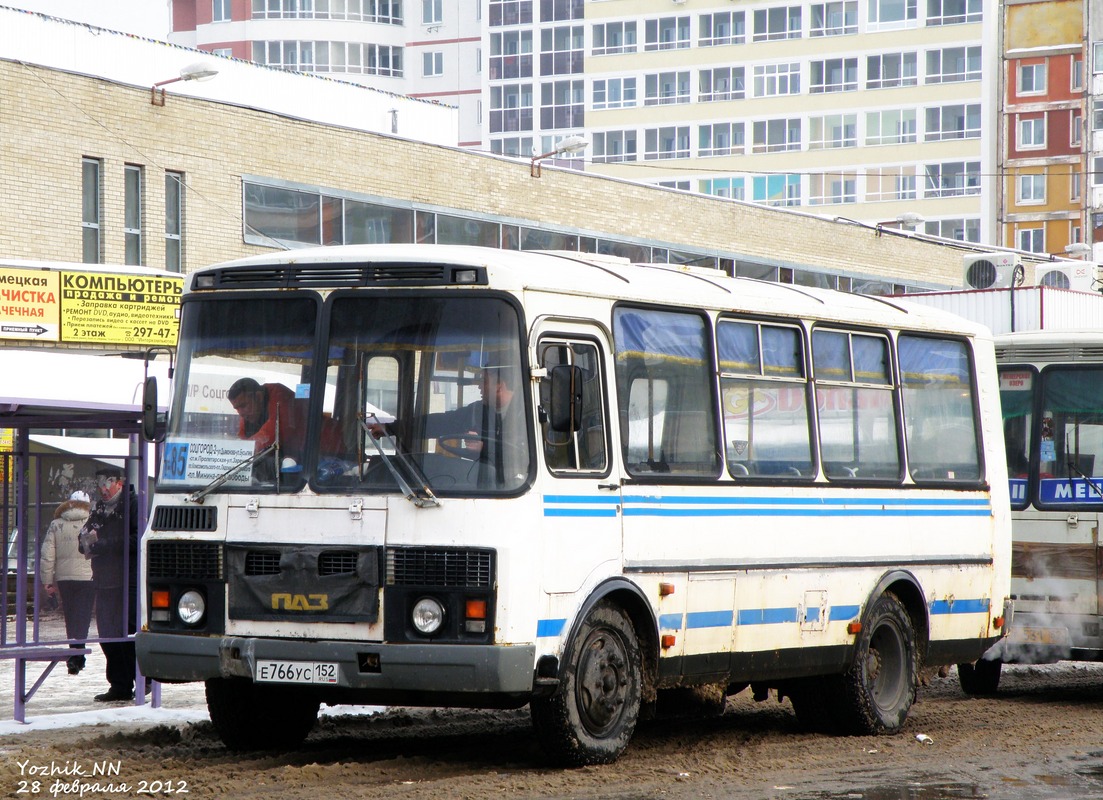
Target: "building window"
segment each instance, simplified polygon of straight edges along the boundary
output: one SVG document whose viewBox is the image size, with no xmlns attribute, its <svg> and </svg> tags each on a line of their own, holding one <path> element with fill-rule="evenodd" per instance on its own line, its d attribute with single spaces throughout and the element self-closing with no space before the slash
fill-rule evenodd
<svg viewBox="0 0 1103 800">
<path fill-rule="evenodd" d="M 810 175 L 809 198 L 809 205 L 827 205 L 857 203 L 857 175 L 852 171 L 844 171 Z"/>
<path fill-rule="evenodd" d="M 184 177 L 182 173 L 169 171 L 165 175 L 165 269 L 178 273 L 183 272 L 183 230 L 184 208 Z"/>
<path fill-rule="evenodd" d="M 541 110 L 540 127 L 544 130 L 552 130 L 568 128 L 580 128 L 584 126 L 584 80 L 572 80 L 541 84 Z"/>
<path fill-rule="evenodd" d="M 753 17 L 753 42 L 763 41 L 801 38 L 802 30 L 801 6 L 782 6 L 773 8 L 756 10 Z"/>
<path fill-rule="evenodd" d="M 800 64 L 796 62 L 791 63 L 758 65 L 754 67 L 754 97 L 761 97 L 800 94 Z"/>
<path fill-rule="evenodd" d="M 772 206 L 799 206 L 801 202 L 800 175 L 791 174 L 778 174 L 776 175 L 756 176 L 752 177 L 752 201 Z"/>
<path fill-rule="evenodd" d="M 584 18 L 584 9 L 583 0 L 541 0 L 541 21 L 545 22 L 560 21 L 566 21 Z"/>
<path fill-rule="evenodd" d="M 956 47 L 927 51 L 927 83 L 944 83 L 981 80 L 981 46 L 971 46 L 969 47 Z"/>
<path fill-rule="evenodd" d="M 1037 63 L 1035 64 L 1020 64 L 1018 71 L 1019 80 L 1017 92 L 1018 95 L 1032 95 L 1043 94 L 1046 90 L 1046 63 Z"/>
<path fill-rule="evenodd" d="M 1045 189 L 1046 179 L 1044 174 L 1020 174 L 1017 179 L 1017 202 L 1021 204 L 1036 204 L 1045 202 Z"/>
<path fill-rule="evenodd" d="M 491 140 L 491 152 L 496 154 L 503 155 L 529 157 L 537 153 L 533 145 L 532 137 L 506 137 L 508 138 L 494 139 Z"/>
<path fill-rule="evenodd" d="M 491 102 L 490 111 L 490 133 L 525 131 L 533 131 L 533 93 L 531 84 L 514 84 L 490 87 Z"/>
<path fill-rule="evenodd" d="M 594 81 L 593 86 L 592 103 L 594 110 L 635 107 L 637 103 L 636 78 L 621 78 L 599 79 Z"/>
<path fill-rule="evenodd" d="M 552 28 L 546 28 L 541 31 L 541 44 L 540 67 L 541 74 L 546 76 L 554 75 L 577 74 L 583 72 L 584 52 L 584 26 L 563 26 Z"/>
<path fill-rule="evenodd" d="M 1071 90 L 1074 92 L 1082 91 L 1084 87 L 1084 66 L 1083 57 L 1073 56 L 1070 73 L 1071 83 Z"/>
<path fill-rule="evenodd" d="M 532 0 L 490 0 L 489 7 L 489 27 L 508 26 L 523 24 L 529 24 L 533 23 Z"/>
<path fill-rule="evenodd" d="M 756 153 L 794 151 L 801 149 L 801 118 L 796 118 L 764 120 L 754 122 L 753 131 L 752 152 Z"/>
<path fill-rule="evenodd" d="M 847 0 L 840 2 L 815 3 L 811 6 L 810 31 L 810 36 L 814 37 L 853 34 L 858 33 L 858 4 L 856 0 Z"/>
<path fill-rule="evenodd" d="M 1045 146 L 1046 135 L 1044 115 L 1036 117 L 1020 117 L 1018 128 L 1019 138 L 1018 145 L 1019 149 L 1039 149 Z"/>
<path fill-rule="evenodd" d="M 742 122 L 723 122 L 719 123 L 699 125 L 699 149 L 698 153 L 699 157 L 724 156 L 742 154 L 745 146 L 744 131 L 744 126 Z"/>
<path fill-rule="evenodd" d="M 223 22 L 231 20 L 231 0 L 212 0 L 212 22 Z"/>
<path fill-rule="evenodd" d="M 901 144 L 917 142 L 916 109 L 891 109 L 881 111 L 867 112 L 865 145 Z"/>
<path fill-rule="evenodd" d="M 857 69 L 857 58 L 840 58 L 821 61 L 815 61 L 810 64 L 810 93 L 824 93 L 844 91 L 853 91 L 858 88 Z"/>
<path fill-rule="evenodd" d="M 126 165 L 124 169 L 124 263 L 128 265 L 139 265 L 143 264 L 142 253 L 142 167 L 134 165 Z"/>
<path fill-rule="evenodd" d="M 258 41 L 253 44 L 254 59 L 257 63 L 281 69 L 307 72 L 363 74 L 393 77 L 403 77 L 402 48 L 369 43 L 316 41 Z"/>
<path fill-rule="evenodd" d="M 662 50 L 687 48 L 691 45 L 690 30 L 690 16 L 685 16 L 646 20 L 644 50 Z"/>
<path fill-rule="evenodd" d="M 960 241 L 979 243 L 980 239 L 980 223 L 979 218 L 955 218 L 929 221 L 924 223 L 924 232 L 929 235 Z"/>
<path fill-rule="evenodd" d="M 926 184 L 925 197 L 945 197 L 975 195 L 980 193 L 980 161 L 948 162 L 925 165 Z"/>
<path fill-rule="evenodd" d="M 1017 232 L 1018 244 L 1018 249 L 1035 253 L 1045 253 L 1045 233 L 1044 228 L 1030 228 L 1028 229 L 1021 229 Z"/>
<path fill-rule="evenodd" d="M 699 182 L 699 192 L 703 194 L 740 200 L 745 200 L 745 184 L 743 177 L 737 178 L 725 178 L 703 179 Z"/>
<path fill-rule="evenodd" d="M 444 74 L 443 65 L 443 52 L 425 52 L 423 55 L 423 77 L 430 77 L 440 76 Z"/>
<path fill-rule="evenodd" d="M 443 20 L 443 13 L 442 8 L 443 4 L 443 0 L 422 0 L 423 20 L 423 24 L 440 24 Z"/>
<path fill-rule="evenodd" d="M 940 141 L 945 140 L 979 138 L 981 134 L 981 115 L 980 104 L 956 104 L 926 109 L 925 133 L 924 141 Z"/>
<path fill-rule="evenodd" d="M 868 13 L 868 21 L 870 30 L 886 30 L 917 26 L 917 0 L 869 0 Z"/>
<path fill-rule="evenodd" d="M 645 148 L 643 156 L 644 160 L 655 160 L 681 158 L 688 158 L 690 154 L 690 126 L 665 126 L 657 128 L 645 130 Z"/>
<path fill-rule="evenodd" d="M 1082 177 L 1079 171 L 1074 170 L 1070 172 L 1070 201 L 1077 202 L 1081 200 L 1082 184 Z"/>
<path fill-rule="evenodd" d="M 927 25 L 945 25 L 969 23 L 982 21 L 982 0 L 927 0 L 927 12 L 926 19 Z"/>
<path fill-rule="evenodd" d="M 1103 157 L 1093 157 L 1092 162 L 1092 178 L 1091 182 L 1093 186 L 1103 186 Z"/>
<path fill-rule="evenodd" d="M 645 105 L 658 105 L 687 103 L 691 102 L 690 83 L 690 72 L 686 71 L 651 74 L 645 76 Z"/>
<path fill-rule="evenodd" d="M 388 24 L 402 24 L 402 0 L 252 0 L 252 10 L 251 15 L 253 19 L 326 19 L 377 22 Z M 232 8 L 232 0 L 226 0 L 226 5 Z M 228 11 L 225 19 L 231 19 Z"/>
<path fill-rule="evenodd" d="M 813 117 L 809 119 L 809 149 L 827 149 L 851 147 L 857 147 L 857 114 L 836 114 L 819 117 Z"/>
<path fill-rule="evenodd" d="M 595 163 L 611 163 L 631 161 L 637 161 L 637 133 L 633 130 L 594 132 L 592 139 L 592 158 Z"/>
<path fill-rule="evenodd" d="M 744 68 L 727 66 L 701 70 L 699 74 L 699 102 L 709 102 L 724 101 L 745 98 Z"/>
<path fill-rule="evenodd" d="M 917 67 L 917 54 L 913 52 L 885 53 L 867 57 L 867 78 L 866 89 L 889 88 L 905 86 L 914 86 L 918 84 Z"/>
<path fill-rule="evenodd" d="M 491 80 L 530 78 L 533 74 L 532 31 L 508 31 L 490 33 L 490 52 L 489 67 Z"/>
<path fill-rule="evenodd" d="M 1082 137 L 1083 119 L 1080 110 L 1074 110 L 1070 112 L 1071 117 L 1070 122 L 1070 146 L 1078 148 L 1082 142 Z"/>
<path fill-rule="evenodd" d="M 699 20 L 699 46 L 718 46 L 738 44 L 744 44 L 746 35 L 745 26 L 745 13 L 741 11 L 722 12 L 702 14 Z"/>
<path fill-rule="evenodd" d="M 101 188 L 102 161 L 96 159 L 84 158 L 82 164 L 82 263 L 102 263 L 101 230 L 102 215 Z"/>
<path fill-rule="evenodd" d="M 592 29 L 593 40 L 592 47 L 593 55 L 608 55 L 626 53 L 633 53 L 637 51 L 636 21 L 624 21 L 599 24 L 595 24 Z"/>
<path fill-rule="evenodd" d="M 896 166 L 873 168 L 867 168 L 865 172 L 865 200 L 872 202 L 879 201 L 906 200 L 917 199 L 917 185 L 914 167 Z"/>
</svg>

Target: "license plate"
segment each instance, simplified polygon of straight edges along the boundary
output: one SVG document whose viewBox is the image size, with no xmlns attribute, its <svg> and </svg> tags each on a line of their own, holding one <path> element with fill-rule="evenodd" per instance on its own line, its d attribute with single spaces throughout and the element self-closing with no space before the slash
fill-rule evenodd
<svg viewBox="0 0 1103 800">
<path fill-rule="evenodd" d="M 256 682 L 272 682 L 306 684 L 337 684 L 339 671 L 337 663 L 328 662 L 307 662 L 272 660 L 263 660 L 256 663 L 255 678 Z"/>
<path fill-rule="evenodd" d="M 1008 635 L 1008 644 L 1031 645 L 1048 645 L 1069 646 L 1070 638 L 1066 628 L 1053 628 L 1021 626 L 1013 626 Z"/>
</svg>

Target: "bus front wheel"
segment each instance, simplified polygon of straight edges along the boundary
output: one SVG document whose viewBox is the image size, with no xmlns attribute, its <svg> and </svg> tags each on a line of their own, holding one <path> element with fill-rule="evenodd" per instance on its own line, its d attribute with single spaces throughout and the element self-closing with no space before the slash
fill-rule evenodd
<svg viewBox="0 0 1103 800">
<path fill-rule="evenodd" d="M 211 720 L 220 738 L 229 749 L 235 751 L 289 749 L 300 745 L 315 725 L 320 702 L 294 687 L 260 686 L 246 679 L 238 678 L 207 679 L 205 686 L 207 704 Z"/>
<path fill-rule="evenodd" d="M 844 733 L 863 735 L 898 732 L 903 726 L 915 698 L 918 679 L 918 653 L 914 628 L 910 617 L 900 600 L 893 593 L 885 593 L 875 600 L 859 635 L 855 661 L 842 677 L 842 702 L 839 708 L 841 728 Z"/>
<path fill-rule="evenodd" d="M 602 600 L 591 609 L 568 648 L 558 687 L 551 696 L 532 699 L 530 710 L 537 736 L 544 750 L 557 762 L 573 766 L 612 763 L 624 752 L 634 731 L 641 707 L 641 655 L 637 637 L 631 622 L 623 610 Z"/>
</svg>

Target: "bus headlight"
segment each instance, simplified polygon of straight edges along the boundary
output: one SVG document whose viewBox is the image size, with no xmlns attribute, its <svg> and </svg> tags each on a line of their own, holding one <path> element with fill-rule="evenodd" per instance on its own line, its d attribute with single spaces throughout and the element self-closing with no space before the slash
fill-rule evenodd
<svg viewBox="0 0 1103 800">
<path fill-rule="evenodd" d="M 195 590 L 189 590 L 181 595 L 177 603 L 177 613 L 182 622 L 191 626 L 197 625 L 204 619 L 206 608 L 205 601 L 201 593 Z"/>
<path fill-rule="evenodd" d="M 445 612 L 441 603 L 433 597 L 423 597 L 416 602 L 411 613 L 411 621 L 415 628 L 424 635 L 430 635 L 437 632 L 443 624 Z"/>
</svg>

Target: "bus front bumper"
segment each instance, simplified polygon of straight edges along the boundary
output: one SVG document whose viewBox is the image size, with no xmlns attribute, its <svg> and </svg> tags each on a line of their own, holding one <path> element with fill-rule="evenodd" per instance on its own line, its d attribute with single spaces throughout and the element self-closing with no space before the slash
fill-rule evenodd
<svg viewBox="0 0 1103 800">
<path fill-rule="evenodd" d="M 308 683 L 319 689 L 358 690 L 383 695 L 491 695 L 528 696 L 534 689 L 535 644 L 508 646 L 440 644 L 391 644 L 337 641 L 310 641 L 241 637 L 210 637 L 142 632 L 136 636 L 137 656 L 142 675 L 165 682 L 191 682 L 217 678 L 273 679 L 272 675 L 287 674 L 303 677 L 287 683 Z M 304 680 L 309 671 L 302 667 L 321 664 L 327 667 L 313 672 L 325 682 Z M 293 669 L 273 671 L 272 665 L 293 665 Z M 263 676 L 258 675 L 257 663 L 268 665 Z M 332 682 L 330 665 L 336 665 L 336 682 Z"/>
</svg>

